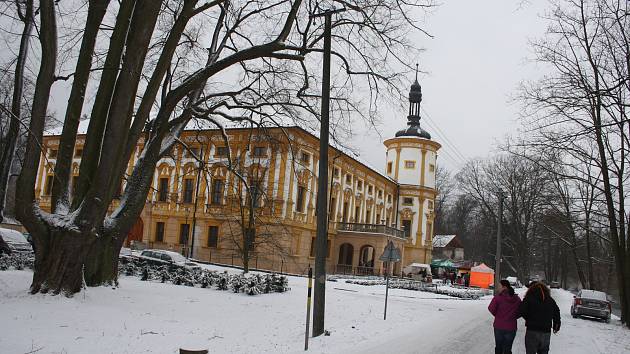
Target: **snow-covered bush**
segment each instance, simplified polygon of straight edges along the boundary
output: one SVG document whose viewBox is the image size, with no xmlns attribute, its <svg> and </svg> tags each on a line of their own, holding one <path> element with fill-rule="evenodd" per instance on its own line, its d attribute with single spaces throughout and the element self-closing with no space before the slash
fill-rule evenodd
<svg viewBox="0 0 630 354">
<path fill-rule="evenodd" d="M 257 295 L 262 293 L 263 291 L 263 286 L 261 278 L 259 275 L 255 275 L 246 280 L 243 290 L 246 294 L 251 295 Z"/>
<path fill-rule="evenodd" d="M 169 282 L 176 285 L 181 285 L 204 288 L 211 288 L 215 286 L 217 290 L 231 290 L 236 293 L 245 293 L 249 295 L 256 295 L 264 293 L 283 292 L 289 290 L 287 277 L 273 274 L 259 275 L 230 274 L 225 271 L 221 273 L 200 268 L 185 268 L 174 266 L 164 265 L 160 266 L 155 264 L 147 263 L 140 259 L 123 259 L 119 264 L 119 274 L 138 278 L 144 281 L 158 281 L 162 283 Z"/>
<path fill-rule="evenodd" d="M 483 289 L 460 287 L 450 286 L 439 286 L 412 280 L 390 279 L 389 286 L 391 288 L 430 292 L 465 299 L 478 299 L 483 296 L 486 295 L 487 291 Z M 382 279 L 366 279 L 362 280 L 358 279 L 352 279 L 346 280 L 346 283 L 367 286 L 382 285 L 386 285 L 386 280 Z"/>
<path fill-rule="evenodd" d="M 19 253 L 15 252 L 10 255 L 4 254 L 0 254 L 0 271 L 12 269 L 18 270 L 29 269 L 33 269 L 34 265 L 34 255 L 31 253 Z"/>
<path fill-rule="evenodd" d="M 276 276 L 274 273 L 272 276 L 273 289 L 277 292 L 284 292 L 290 290 L 288 286 L 288 280 L 286 276 L 280 275 L 282 276 Z"/>
</svg>

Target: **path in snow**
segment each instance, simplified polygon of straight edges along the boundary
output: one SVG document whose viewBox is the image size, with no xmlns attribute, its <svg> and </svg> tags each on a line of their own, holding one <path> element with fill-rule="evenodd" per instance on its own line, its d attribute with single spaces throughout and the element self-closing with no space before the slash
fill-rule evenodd
<svg viewBox="0 0 630 354">
<path fill-rule="evenodd" d="M 428 329 L 422 326 L 391 338 L 375 346 L 366 346 L 355 352 L 359 353 L 364 350 L 372 350 L 377 353 L 382 352 L 447 354 L 485 354 L 494 352 L 492 321 L 487 310 L 487 306 L 491 297 L 487 297 L 449 319 L 435 323 Z M 587 354 L 596 353 L 630 353 L 629 333 L 621 325 L 618 320 L 613 320 L 611 324 L 607 324 L 598 320 L 574 318 L 570 315 L 570 308 L 573 298 L 572 294 L 566 291 L 553 289 L 551 293 L 561 309 L 562 329 L 557 335 L 552 334 L 550 353 L 559 353 Z M 525 324 L 523 319 L 519 319 L 517 335 L 513 347 L 513 354 L 525 354 L 524 342 Z"/>
</svg>

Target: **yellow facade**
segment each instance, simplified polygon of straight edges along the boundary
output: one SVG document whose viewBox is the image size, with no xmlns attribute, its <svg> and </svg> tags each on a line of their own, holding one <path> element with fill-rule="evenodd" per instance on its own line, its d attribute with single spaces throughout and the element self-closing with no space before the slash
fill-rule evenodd
<svg viewBox="0 0 630 354">
<path fill-rule="evenodd" d="M 184 143 L 174 147 L 170 157 L 159 160 L 153 178 L 152 190 L 133 232 L 147 248 L 169 249 L 190 254 L 195 260 L 241 266 L 242 233 L 249 214 L 247 204 L 251 194 L 246 193 L 245 184 L 258 186 L 259 204 L 255 209 L 255 243 L 250 261 L 250 267 L 291 273 L 304 274 L 314 262 L 312 245 L 316 232 L 315 202 L 316 198 L 319 154 L 319 138 L 298 127 L 257 130 L 236 128 L 227 130 L 232 170 L 225 155 L 226 144 L 219 130 L 185 131 L 180 140 Z M 426 200 L 435 200 L 435 189 L 426 187 L 421 179 L 419 185 L 402 185 L 333 147 L 328 150 L 329 167 L 329 246 L 328 271 L 364 274 L 381 274 L 384 265 L 378 259 L 389 239 L 403 251 L 403 260 L 394 266 L 395 273 L 411 262 L 430 263 L 432 229 L 422 226 L 415 235 L 405 236 L 400 229 L 404 219 L 419 224 L 433 221 L 432 216 L 423 221 L 424 210 L 410 214 L 400 202 L 402 197 L 413 196 Z M 46 136 L 44 142 L 47 158 L 42 160 L 36 190 L 43 208 L 50 207 L 50 186 L 59 136 Z M 395 145 L 394 150 L 414 141 L 397 138 L 386 141 L 386 146 Z M 130 173 L 144 142 L 140 140 L 136 153 L 132 155 L 127 172 Z M 424 141 L 428 151 L 438 151 L 437 143 Z M 77 175 L 80 158 L 79 152 L 73 164 L 73 174 Z M 80 153 L 85 137 L 79 136 L 76 148 Z M 423 156 L 414 167 L 425 169 Z M 427 231 L 426 241 L 420 241 Z M 396 163 L 395 174 L 400 171 Z"/>
</svg>

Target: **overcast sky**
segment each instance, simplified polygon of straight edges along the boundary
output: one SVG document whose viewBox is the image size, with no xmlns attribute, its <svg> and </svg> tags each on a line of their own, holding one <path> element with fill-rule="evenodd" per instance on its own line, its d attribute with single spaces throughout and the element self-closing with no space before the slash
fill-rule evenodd
<svg viewBox="0 0 630 354">
<path fill-rule="evenodd" d="M 545 21 L 539 17 L 549 8 L 546 0 L 525 1 L 521 0 L 444 0 L 442 4 L 428 16 L 424 27 L 434 38 L 418 35 L 419 46 L 426 49 L 418 59 L 421 69 L 428 73 L 419 77 L 423 93 L 421 126 L 430 133 L 433 139 L 443 145 L 439 155 L 439 163 L 455 173 L 467 158 L 487 156 L 503 137 L 516 132 L 519 126 L 518 117 L 519 105 L 510 101 L 522 80 L 539 76 L 539 68 L 525 60 L 532 55 L 528 42 L 543 35 L 546 27 Z M 383 141 L 375 131 L 355 135 L 353 144 L 363 158 L 379 169 L 384 169 L 385 151 L 383 144 L 375 144 L 375 139 Z M 386 119 L 379 132 L 384 139 L 390 138 L 406 125 L 406 111 Z"/>
<path fill-rule="evenodd" d="M 423 72 L 420 77 L 423 93 L 421 126 L 432 135 L 433 139 L 443 145 L 439 153 L 439 163 L 454 173 L 470 158 L 487 156 L 497 144 L 508 134 L 514 134 L 519 126 L 518 120 L 519 104 L 510 102 L 521 80 L 538 77 L 540 69 L 525 60 L 532 55 L 527 41 L 541 37 L 547 25 L 540 17 L 549 7 L 547 0 L 437 0 L 443 3 L 427 14 L 421 13 L 415 14 L 423 20 L 423 28 L 431 34 L 433 39 L 417 32 L 415 39 L 417 46 L 426 49 L 417 59 Z M 382 125 L 375 130 L 361 130 L 362 124 L 356 123 L 354 140 L 349 144 L 366 161 L 379 170 L 384 170 L 385 149 L 381 141 L 394 136 L 395 132 L 406 126 L 406 106 L 396 114 L 381 114 L 384 118 Z M 62 82 L 55 85 L 50 105 L 51 110 L 62 118 L 70 84 Z M 0 52 L 0 58 L 11 54 Z"/>
</svg>

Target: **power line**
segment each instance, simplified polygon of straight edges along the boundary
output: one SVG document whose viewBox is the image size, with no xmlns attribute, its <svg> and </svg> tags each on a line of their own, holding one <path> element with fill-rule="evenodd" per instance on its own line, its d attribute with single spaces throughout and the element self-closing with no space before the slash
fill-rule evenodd
<svg viewBox="0 0 630 354">
<path fill-rule="evenodd" d="M 435 131 L 435 134 L 440 140 L 444 141 L 443 149 L 441 150 L 444 154 L 443 156 L 447 157 L 454 163 L 457 168 L 461 168 L 462 166 L 466 164 L 467 160 L 461 156 L 457 154 L 455 149 L 449 141 L 445 138 L 444 133 L 440 133 L 435 125 L 435 123 L 427 121 L 426 123 L 429 127 Z"/>
<path fill-rule="evenodd" d="M 466 161 L 464 160 L 456 154 L 453 148 L 447 143 L 446 142 L 443 136 L 437 132 L 437 129 L 435 129 L 434 125 L 430 124 L 426 121 L 426 125 L 430 128 L 435 130 L 435 134 L 439 140 L 443 141 L 442 151 L 448 156 L 455 162 L 459 165 L 463 165 Z"/>
<path fill-rule="evenodd" d="M 458 147 L 452 142 L 440 127 L 431 117 L 430 115 L 424 107 L 421 107 L 421 109 L 424 113 L 427 119 L 427 122 L 433 124 L 431 125 L 435 126 L 436 132 L 439 132 L 443 139 L 444 139 L 446 144 L 450 145 L 451 147 L 458 156 L 460 158 L 461 158 L 464 162 L 468 160 L 468 158 L 462 154 Z"/>
</svg>

